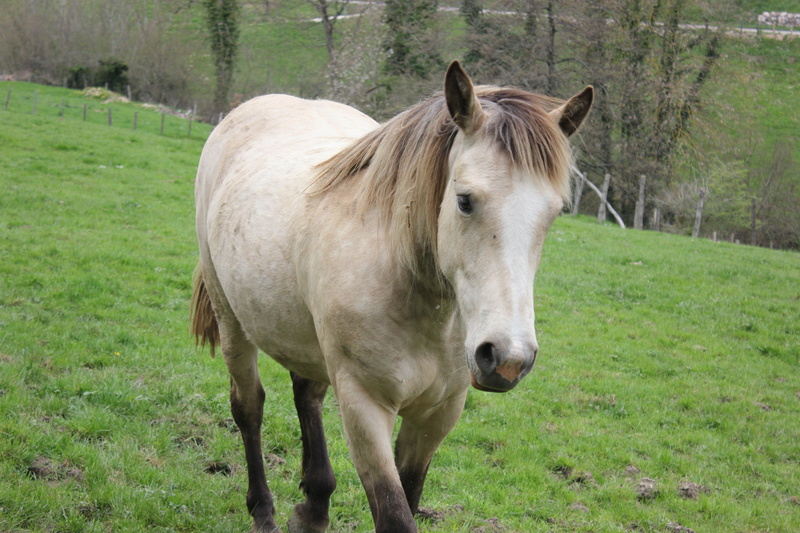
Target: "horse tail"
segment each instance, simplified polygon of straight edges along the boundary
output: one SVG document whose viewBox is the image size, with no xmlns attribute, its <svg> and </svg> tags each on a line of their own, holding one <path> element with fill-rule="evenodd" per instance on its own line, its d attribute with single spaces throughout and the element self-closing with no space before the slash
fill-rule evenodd
<svg viewBox="0 0 800 533">
<path fill-rule="evenodd" d="M 220 342 L 219 326 L 216 318 L 206 286 L 202 266 L 199 262 L 194 275 L 194 289 L 191 304 L 191 333 L 195 336 L 196 346 L 200 346 L 205 347 L 207 343 L 210 347 L 212 358 L 215 354 L 215 348 Z"/>
</svg>

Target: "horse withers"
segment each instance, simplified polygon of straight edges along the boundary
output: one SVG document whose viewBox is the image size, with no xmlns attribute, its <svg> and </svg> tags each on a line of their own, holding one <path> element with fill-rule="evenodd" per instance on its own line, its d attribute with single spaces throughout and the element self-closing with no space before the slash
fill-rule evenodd
<svg viewBox="0 0 800 533">
<path fill-rule="evenodd" d="M 571 155 L 567 139 L 585 119 L 594 97 L 591 86 L 566 102 L 509 88 L 475 87 L 457 61 L 446 72 L 444 90 L 381 125 L 353 108 L 328 101 L 309 101 L 282 95 L 260 96 L 238 107 L 213 131 L 202 152 L 196 182 L 196 218 L 200 255 L 195 284 L 193 329 L 200 343 L 220 346 L 231 378 L 231 409 L 243 440 L 248 471 L 247 506 L 257 531 L 279 531 L 264 471 L 260 432 L 265 394 L 258 374 L 257 355 L 259 348 L 289 370 L 302 434 L 302 487 L 306 501 L 296 505 L 287 525 L 291 533 L 317 533 L 327 531 L 329 502 L 336 485 L 326 448 L 320 408 L 329 385 L 333 387 L 351 456 L 364 487 L 378 533 L 418 531 L 414 520 L 432 455 L 460 417 L 470 383 L 478 390 L 503 392 L 513 389 L 533 367 L 538 348 L 534 330 L 533 283 L 546 233 L 568 197 Z M 396 416 L 403 418 L 393 452 L 391 440 Z"/>
</svg>

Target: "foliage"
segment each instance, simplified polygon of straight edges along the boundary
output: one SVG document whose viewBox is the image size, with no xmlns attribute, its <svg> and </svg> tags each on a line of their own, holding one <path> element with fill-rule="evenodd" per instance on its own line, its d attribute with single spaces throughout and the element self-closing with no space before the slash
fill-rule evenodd
<svg viewBox="0 0 800 533">
<path fill-rule="evenodd" d="M 438 0 L 388 0 L 384 9 L 384 22 L 387 27 L 387 39 L 384 45 L 387 54 L 385 66 L 386 73 L 390 75 L 426 78 L 444 65 L 437 48 L 433 45 L 432 36 L 433 26 L 438 7 Z"/>
<path fill-rule="evenodd" d="M 560 217 L 548 236 L 536 284 L 537 335 L 542 349 L 534 372 L 515 390 L 502 396 L 470 391 L 464 416 L 433 460 L 422 505 L 435 511 L 417 519 L 423 531 L 596 532 L 639 531 L 796 531 L 800 526 L 800 429 L 796 424 L 800 411 L 800 263 L 797 254 L 648 232 L 623 231 L 582 218 Z M 85 101 L 77 92 L 39 86 L 40 112 L 30 114 L 33 86 L 15 83 L 9 111 L 0 113 L 0 327 L 0 531 L 245 531 L 250 525 L 244 502 L 247 474 L 239 437 L 231 424 L 224 361 L 194 349 L 187 327 L 192 272 L 196 262 L 193 205 L 193 180 L 202 138 L 157 134 L 158 129 L 109 127 L 98 120 L 82 122 L 77 112 Z M 298 487 L 301 451 L 288 374 L 266 356 L 260 361 L 266 390 L 265 451 L 280 524 L 303 497 Z M 348 456 L 335 406 L 330 397 L 323 407 L 329 446 L 339 485 L 332 501 L 332 531 L 368 532 L 372 527 L 367 501 Z M 643 477 L 656 481 L 657 493 L 637 492 Z M 120 114 L 142 108 L 114 103 Z M 68 102 L 65 118 L 57 116 L 62 98 Z M 0 95 L 10 86 L 0 81 Z"/>
<path fill-rule="evenodd" d="M 98 69 L 95 75 L 95 85 L 107 87 L 110 91 L 124 93 L 128 85 L 128 66 L 123 62 L 117 59 L 111 58 L 110 59 L 100 60 Z"/>
<path fill-rule="evenodd" d="M 209 40 L 216 72 L 216 86 L 214 100 L 214 112 L 226 112 L 229 107 L 228 98 L 233 81 L 234 70 L 238 48 L 240 30 L 238 21 L 240 10 L 238 0 L 202 0 L 205 11 Z"/>
<path fill-rule="evenodd" d="M 193 36 L 196 32 L 187 32 L 181 26 L 185 13 L 181 8 L 182 2 L 132 2 L 113 0 L 45 0 L 34 2 L 22 0 L 6 0 L 3 4 L 3 15 L 0 19 L 0 72 L 20 79 L 76 88 L 109 81 L 116 91 L 124 91 L 129 82 L 134 99 L 191 107 L 191 92 L 201 90 L 200 80 L 189 77 L 190 56 L 198 47 Z M 128 67 L 128 72 L 119 71 L 109 80 L 108 70 L 99 66 L 100 62 L 112 59 Z M 94 81 L 99 69 L 106 71 L 101 81 Z M 189 89 L 190 81 L 196 86 Z"/>
</svg>

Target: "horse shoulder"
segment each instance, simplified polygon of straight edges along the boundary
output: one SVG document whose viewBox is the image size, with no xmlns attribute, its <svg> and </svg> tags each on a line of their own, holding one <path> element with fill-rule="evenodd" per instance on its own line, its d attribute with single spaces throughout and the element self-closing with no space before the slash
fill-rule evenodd
<svg viewBox="0 0 800 533">
<path fill-rule="evenodd" d="M 337 374 L 362 383 L 364 387 L 382 396 L 385 403 L 399 410 L 422 397 L 427 398 L 450 394 L 446 390 L 466 388 L 468 381 L 459 342 L 452 342 L 452 303 L 421 292 L 398 259 L 391 256 L 384 231 L 371 213 L 361 214 L 349 204 L 350 197 L 346 185 L 321 197 L 311 211 L 316 214 L 303 231 L 299 279 L 317 328 L 317 333 L 331 380 L 336 385 Z"/>
</svg>

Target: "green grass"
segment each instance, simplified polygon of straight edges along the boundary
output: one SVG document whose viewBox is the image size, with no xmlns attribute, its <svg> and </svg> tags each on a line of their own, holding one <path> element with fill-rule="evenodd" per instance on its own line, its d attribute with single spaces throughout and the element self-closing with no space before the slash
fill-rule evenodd
<svg viewBox="0 0 800 533">
<path fill-rule="evenodd" d="M 708 88 L 708 101 L 701 113 L 715 117 L 714 122 L 705 128 L 704 135 L 712 137 L 716 135 L 715 129 L 720 128 L 728 136 L 720 149 L 730 149 L 731 142 L 745 151 L 753 142 L 771 147 L 777 140 L 792 143 L 794 156 L 800 161 L 800 152 L 797 148 L 800 119 L 794 111 L 797 91 L 800 87 L 800 63 L 796 60 L 800 52 L 800 39 L 789 39 L 785 40 L 745 38 L 727 38 L 724 43 L 722 59 L 715 71 Z"/>
<path fill-rule="evenodd" d="M 510 532 L 667 532 L 674 522 L 698 531 L 798 531 L 800 521 L 800 255 L 599 225 L 587 218 L 560 217 L 548 237 L 536 287 L 540 358 L 535 371 L 516 390 L 501 396 L 470 391 L 464 416 L 433 460 L 422 505 L 445 512 L 442 520 L 418 522 L 424 531 L 471 532 L 496 520 Z M 191 278 L 197 255 L 193 226 L 193 177 L 204 133 L 187 137 L 180 122 L 169 136 L 141 127 L 137 130 L 42 111 L 45 92 L 60 104 L 62 95 L 81 109 L 80 95 L 41 87 L 39 114 L 32 116 L 25 106 L 0 113 L 0 419 L 0 531 L 245 531 L 251 523 L 245 509 L 246 473 L 239 437 L 230 426 L 225 365 L 193 347 L 187 328 Z M 261 370 L 267 392 L 264 447 L 274 462 L 268 474 L 281 524 L 299 500 L 300 442 L 287 373 L 265 356 Z M 339 483 L 332 505 L 332 531 L 370 532 L 372 527 L 366 500 L 348 456 L 335 407 L 329 397 L 325 410 L 331 458 Z M 654 479 L 660 490 L 652 499 L 638 499 L 635 486 L 643 477 Z M 708 488 L 694 500 L 679 496 L 679 483 L 692 482 Z M 136 108 L 120 104 L 119 115 Z"/>
</svg>

